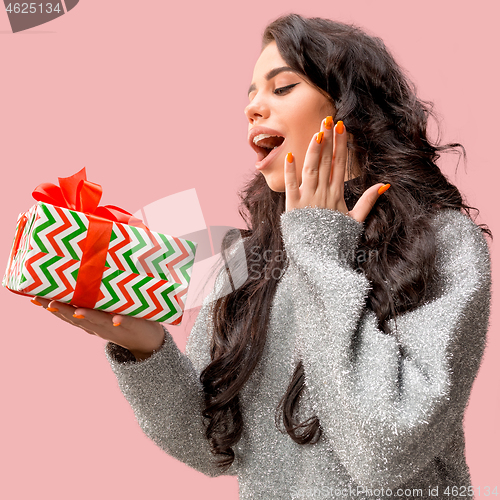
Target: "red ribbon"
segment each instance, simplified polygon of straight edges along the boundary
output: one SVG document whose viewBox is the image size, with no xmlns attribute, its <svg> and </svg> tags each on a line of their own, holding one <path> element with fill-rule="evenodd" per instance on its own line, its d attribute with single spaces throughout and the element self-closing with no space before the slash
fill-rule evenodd
<svg viewBox="0 0 500 500">
<path fill-rule="evenodd" d="M 114 205 L 98 206 L 102 193 L 102 187 L 98 184 L 91 182 L 86 179 L 85 167 L 77 173 L 67 178 L 58 178 L 59 186 L 49 183 L 40 184 L 32 193 L 35 200 L 84 213 L 88 217 L 89 225 L 85 242 L 73 298 L 69 303 L 86 308 L 93 308 L 98 300 L 100 285 L 105 268 L 105 264 L 112 231 L 112 221 L 142 228 L 149 231 L 140 219 L 135 218 L 132 214 Z"/>
<path fill-rule="evenodd" d="M 49 183 L 43 183 L 36 187 L 32 194 L 35 200 L 45 202 L 50 204 L 103 218 L 106 220 L 118 222 L 148 230 L 141 220 L 136 218 L 130 213 L 118 207 L 112 205 L 108 205 L 99 207 L 98 205 L 102 195 L 102 187 L 98 184 L 86 180 L 85 166 L 81 171 L 69 177 L 63 178 L 58 178 L 59 186 Z"/>
</svg>

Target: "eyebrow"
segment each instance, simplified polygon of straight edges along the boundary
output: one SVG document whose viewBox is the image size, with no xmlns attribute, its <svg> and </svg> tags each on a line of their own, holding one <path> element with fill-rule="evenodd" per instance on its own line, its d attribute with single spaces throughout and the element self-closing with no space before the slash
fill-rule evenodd
<svg viewBox="0 0 500 500">
<path fill-rule="evenodd" d="M 275 68 L 271 70 L 265 75 L 265 79 L 268 81 L 280 73 L 286 71 L 292 72 L 300 75 L 299 71 L 287 66 L 285 66 L 281 67 Z M 249 87 L 248 92 L 248 96 L 252 91 L 256 90 L 256 86 L 253 82 Z"/>
</svg>

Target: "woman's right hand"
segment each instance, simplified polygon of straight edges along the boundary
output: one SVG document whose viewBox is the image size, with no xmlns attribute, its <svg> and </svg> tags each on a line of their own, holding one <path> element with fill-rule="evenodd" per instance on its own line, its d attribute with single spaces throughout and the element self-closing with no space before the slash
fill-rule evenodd
<svg viewBox="0 0 500 500">
<path fill-rule="evenodd" d="M 40 305 L 60 319 L 89 333 L 126 348 L 139 360 L 147 359 L 151 354 L 162 346 L 165 333 L 160 323 L 143 319 L 120 315 L 97 310 L 81 308 L 41 297 L 36 297 L 31 301 L 36 305 Z"/>
</svg>

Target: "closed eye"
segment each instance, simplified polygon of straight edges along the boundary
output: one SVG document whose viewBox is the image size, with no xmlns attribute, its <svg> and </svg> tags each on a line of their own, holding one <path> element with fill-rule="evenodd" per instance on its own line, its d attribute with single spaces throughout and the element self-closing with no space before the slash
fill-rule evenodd
<svg viewBox="0 0 500 500">
<path fill-rule="evenodd" d="M 297 85 L 299 84 L 297 83 L 286 86 L 278 88 L 274 90 L 274 94 L 278 95 L 282 95 L 288 92 L 292 88 Z"/>
</svg>

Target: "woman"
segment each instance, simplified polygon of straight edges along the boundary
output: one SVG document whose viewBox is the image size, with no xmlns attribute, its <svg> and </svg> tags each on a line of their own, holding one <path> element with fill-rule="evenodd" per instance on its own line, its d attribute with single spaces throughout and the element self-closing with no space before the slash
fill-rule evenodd
<svg viewBox="0 0 500 500">
<path fill-rule="evenodd" d="M 350 26 L 323 19 L 288 15 L 271 22 L 263 34 L 263 49 L 254 70 L 245 112 L 249 125 L 249 143 L 257 152 L 256 174 L 241 195 L 249 230 L 243 231 L 246 260 L 230 267 L 247 266 L 250 272 L 244 285 L 228 293 L 233 277 L 220 273 L 213 292 L 203 303 L 183 356 L 165 327 L 148 321 L 84 309 L 38 299 L 53 314 L 109 341 L 105 350 L 122 390 L 145 433 L 166 452 L 208 476 L 238 475 L 241 498 L 318 498 L 390 496 L 448 498 L 473 495 L 464 454 L 463 416 L 482 357 L 489 319 L 491 277 L 489 251 L 483 234 L 491 232 L 474 224 L 457 188 L 447 181 L 435 163 L 441 152 L 461 145 L 434 146 L 427 138 L 428 107 L 415 96 L 415 91 L 380 40 Z M 224 255 L 237 236 L 229 232 L 222 245 Z"/>
</svg>

